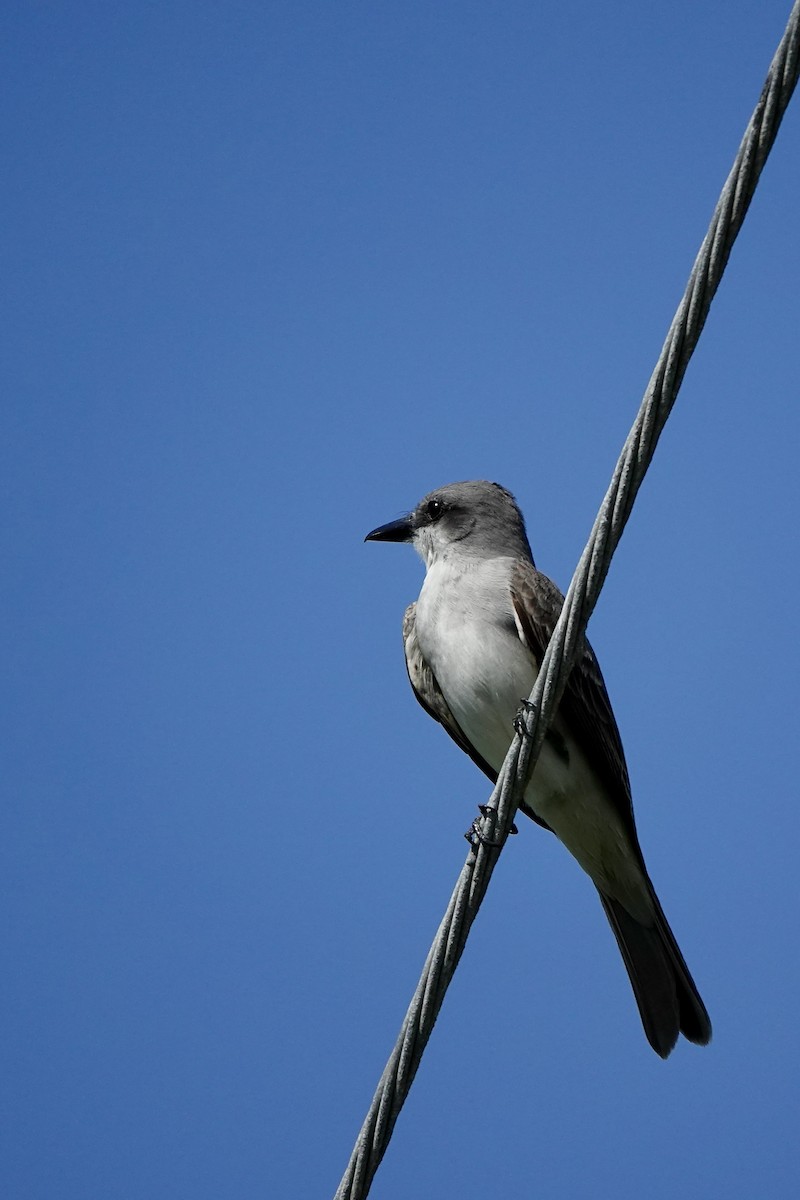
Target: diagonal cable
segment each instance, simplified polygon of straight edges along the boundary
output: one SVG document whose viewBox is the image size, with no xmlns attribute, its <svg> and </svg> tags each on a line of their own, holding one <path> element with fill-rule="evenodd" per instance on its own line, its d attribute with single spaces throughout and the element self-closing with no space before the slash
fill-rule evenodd
<svg viewBox="0 0 800 1200">
<path fill-rule="evenodd" d="M 488 807 L 435 938 L 391 1056 L 385 1069 L 334 1200 L 364 1200 L 386 1149 L 501 850 L 563 691 L 581 640 L 642 481 L 676 397 L 735 241 L 794 89 L 800 67 L 800 0 L 796 0 L 761 94 L 720 197 L 633 426 L 618 461 L 611 482 L 570 585 L 560 617 L 544 657 L 523 721 L 509 750 Z"/>
</svg>

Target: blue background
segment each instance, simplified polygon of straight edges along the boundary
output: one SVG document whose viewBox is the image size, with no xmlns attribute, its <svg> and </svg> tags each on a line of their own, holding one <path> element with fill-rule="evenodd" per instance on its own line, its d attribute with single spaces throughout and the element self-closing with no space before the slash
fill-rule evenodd
<svg viewBox="0 0 800 1200">
<path fill-rule="evenodd" d="M 525 512 L 538 566 L 567 585 L 789 13 L 789 2 L 449 2 L 9 3 L 2 18 L 4 435 L 2 448 L 4 619 L 0 1191 L 16 1200 L 321 1197 L 333 1194 L 467 849 L 462 837 L 488 784 L 416 704 L 405 679 L 399 629 L 423 571 L 408 548 L 362 544 L 364 534 L 449 480 L 487 476 L 513 489 Z M 591 625 L 629 757 L 641 839 L 662 900 L 715 1022 L 709 1049 L 681 1044 L 666 1064 L 647 1047 L 619 956 L 591 885 L 555 841 L 527 822 L 505 852 L 373 1191 L 373 1197 L 791 1197 L 798 1187 L 798 971 L 797 596 L 800 103 L 794 100 Z"/>
</svg>

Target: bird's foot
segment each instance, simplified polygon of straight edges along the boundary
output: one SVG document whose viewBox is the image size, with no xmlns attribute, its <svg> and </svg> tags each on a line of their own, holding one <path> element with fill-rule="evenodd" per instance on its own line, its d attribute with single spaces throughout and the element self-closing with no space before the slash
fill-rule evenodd
<svg viewBox="0 0 800 1200">
<path fill-rule="evenodd" d="M 501 839 L 484 834 L 480 827 L 480 818 L 476 818 L 464 836 L 471 846 L 483 845 L 487 847 L 498 847 L 502 845 Z M 496 819 L 497 809 L 487 804 L 481 804 L 478 809 L 483 817 L 492 816 L 493 823 Z M 513 822 L 509 830 L 509 836 L 516 835 L 519 831 Z"/>
<path fill-rule="evenodd" d="M 532 704 L 528 699 L 522 699 L 514 719 L 513 726 L 516 733 L 521 737 L 527 736 L 527 720 L 528 715 L 536 711 L 536 705 Z"/>
</svg>

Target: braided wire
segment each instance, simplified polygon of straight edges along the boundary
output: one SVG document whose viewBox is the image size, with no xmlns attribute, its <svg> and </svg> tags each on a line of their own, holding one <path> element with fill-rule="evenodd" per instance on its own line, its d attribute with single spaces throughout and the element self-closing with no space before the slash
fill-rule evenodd
<svg viewBox="0 0 800 1200">
<path fill-rule="evenodd" d="M 476 835 L 431 948 L 415 992 L 334 1200 L 364 1200 L 388 1144 L 396 1121 L 412 1083 L 431 1032 L 546 734 L 561 698 L 582 637 L 659 438 L 670 413 L 764 165 L 797 82 L 800 65 L 800 0 L 796 0 L 760 97 L 726 181 L 633 426 L 620 455 L 611 482 L 574 575 L 530 697 L 485 813 L 475 826 Z"/>
</svg>

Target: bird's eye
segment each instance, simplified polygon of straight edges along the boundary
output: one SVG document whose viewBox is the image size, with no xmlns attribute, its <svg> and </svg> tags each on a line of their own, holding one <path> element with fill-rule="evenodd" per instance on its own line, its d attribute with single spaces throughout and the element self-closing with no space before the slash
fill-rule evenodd
<svg viewBox="0 0 800 1200">
<path fill-rule="evenodd" d="M 441 501 L 437 499 L 432 499 L 426 503 L 426 512 L 430 520 L 433 521 L 437 519 L 441 516 L 443 510 L 443 506 Z"/>
</svg>

